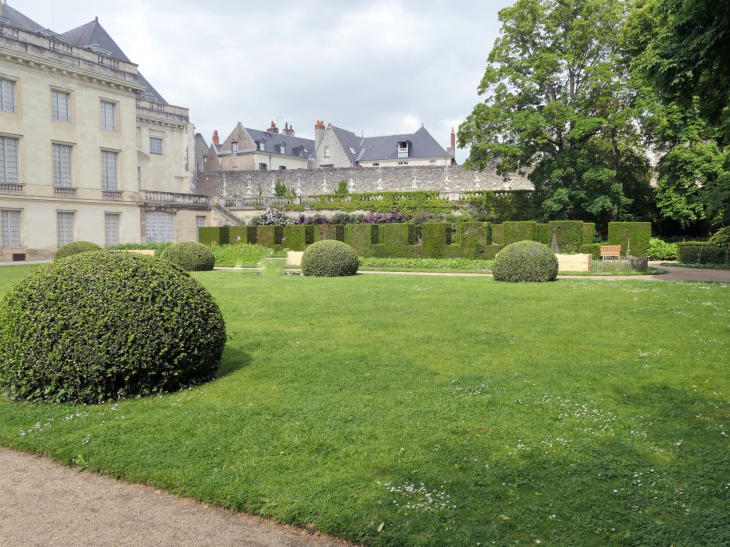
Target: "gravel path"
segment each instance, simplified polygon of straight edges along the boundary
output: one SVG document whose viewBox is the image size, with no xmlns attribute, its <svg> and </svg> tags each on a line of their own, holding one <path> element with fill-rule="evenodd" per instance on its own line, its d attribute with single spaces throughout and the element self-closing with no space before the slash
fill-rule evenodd
<svg viewBox="0 0 730 547">
<path fill-rule="evenodd" d="M 110 478 L 86 472 L 79 473 L 45 459 L 0 448 L 0 547 L 26 546 L 81 547 L 87 546 L 142 547 L 154 546 L 195 547 L 340 547 L 352 544 L 291 527 L 279 525 L 246 515 L 231 513 L 143 486 L 126 484 Z"/>
<path fill-rule="evenodd" d="M 652 275 L 620 276 L 558 276 L 559 279 L 590 280 L 626 280 L 649 281 L 686 281 L 719 282 L 730 283 L 730 270 L 700 269 L 682 267 L 660 266 L 660 261 L 650 261 L 649 266 L 666 270 L 668 274 Z M 468 277 L 491 276 L 491 274 L 473 273 L 422 272 L 368 271 L 360 271 L 359 274 L 408 275 L 443 276 L 455 276 Z"/>
</svg>

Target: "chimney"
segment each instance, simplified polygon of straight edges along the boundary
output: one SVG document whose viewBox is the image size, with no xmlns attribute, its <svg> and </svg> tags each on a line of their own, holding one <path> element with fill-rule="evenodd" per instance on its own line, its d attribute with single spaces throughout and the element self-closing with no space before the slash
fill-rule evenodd
<svg viewBox="0 0 730 547">
<path fill-rule="evenodd" d="M 293 126 L 289 126 L 287 122 L 285 125 L 285 129 L 283 130 L 283 134 L 285 135 L 294 137 L 295 135 L 295 133 L 293 129 Z"/>
<path fill-rule="evenodd" d="M 326 129 L 323 121 L 317 120 L 315 127 L 315 151 L 319 146 L 323 139 L 324 135 Z"/>
<path fill-rule="evenodd" d="M 447 150 L 447 154 L 451 156 L 452 158 L 452 163 L 455 163 L 454 158 L 455 160 L 456 139 L 456 137 L 453 126 L 452 128 L 451 137 L 451 145 Z"/>
<path fill-rule="evenodd" d="M 272 120 L 271 125 L 272 126 L 268 129 L 267 130 L 268 133 L 279 133 L 279 131 L 275 123 Z"/>
<path fill-rule="evenodd" d="M 219 136 L 217 130 L 214 130 L 212 141 L 214 145 L 219 145 Z"/>
</svg>

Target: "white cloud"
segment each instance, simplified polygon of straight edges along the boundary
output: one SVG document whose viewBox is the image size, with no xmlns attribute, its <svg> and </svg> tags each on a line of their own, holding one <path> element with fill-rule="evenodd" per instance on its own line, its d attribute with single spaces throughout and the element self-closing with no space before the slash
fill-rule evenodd
<svg viewBox="0 0 730 547">
<path fill-rule="evenodd" d="M 458 0 L 396 0 L 362 3 L 327 0 L 282 0 L 271 2 L 224 0 L 208 3 L 191 0 L 106 0 L 94 3 L 84 0 L 10 0 L 11 5 L 43 26 L 52 26 L 51 14 L 55 11 L 55 31 L 63 32 L 92 20 L 95 16 L 146 77 L 169 102 L 190 108 L 192 121 L 208 141 L 215 128 L 224 138 L 239 120 L 249 127 L 264 129 L 278 117 L 294 126 L 299 135 L 312 137 L 314 123 L 318 119 L 367 135 L 381 135 L 415 131 L 423 123 L 444 147 L 449 145 L 451 126 L 456 128 L 479 100 L 476 90 L 499 28 L 498 10 L 511 3 Z M 467 153 L 461 150 L 456 157 L 462 163 Z"/>
</svg>

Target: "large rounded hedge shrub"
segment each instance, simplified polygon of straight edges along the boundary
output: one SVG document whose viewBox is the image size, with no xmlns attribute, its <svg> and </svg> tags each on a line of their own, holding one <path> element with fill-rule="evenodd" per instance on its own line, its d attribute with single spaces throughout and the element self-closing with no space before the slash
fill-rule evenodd
<svg viewBox="0 0 730 547">
<path fill-rule="evenodd" d="M 226 339 L 224 320 L 218 306 L 210 294 L 201 284 L 179 268 L 153 257 L 121 252 L 92 252 L 73 256 L 41 267 L 15 286 L 5 297 L 0 308 L 0 386 L 11 398 L 57 402 L 89 403 L 173 391 L 210 380 L 216 375 Z"/>
<path fill-rule="evenodd" d="M 160 255 L 161 259 L 172 263 L 187 271 L 206 271 L 213 270 L 215 265 L 215 257 L 212 251 L 206 245 L 195 242 L 179 242 L 171 245 L 165 248 Z"/>
<path fill-rule="evenodd" d="M 344 276 L 351 276 L 356 274 L 359 266 L 358 256 L 350 246 L 338 240 L 323 240 L 310 245 L 304 252 L 301 262 L 302 271 L 305 276 L 331 277 Z"/>
<path fill-rule="evenodd" d="M 496 281 L 513 282 L 544 282 L 553 281 L 557 278 L 559 267 L 558 259 L 548 247 L 540 243 L 532 241 L 520 241 L 507 246 L 497 254 L 492 270 L 493 276 Z"/>
<path fill-rule="evenodd" d="M 91 242 L 81 241 L 77 241 L 65 245 L 59 248 L 54 257 L 54 259 L 60 259 L 85 252 L 101 250 L 101 248 L 97 245 Z"/>
</svg>

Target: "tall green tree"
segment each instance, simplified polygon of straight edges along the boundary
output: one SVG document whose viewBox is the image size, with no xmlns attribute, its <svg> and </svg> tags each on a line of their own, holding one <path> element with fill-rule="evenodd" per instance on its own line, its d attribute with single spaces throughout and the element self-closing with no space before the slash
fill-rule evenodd
<svg viewBox="0 0 730 547">
<path fill-rule="evenodd" d="M 727 148 L 730 143 L 730 10 L 730 0 L 638 0 L 635 5 L 624 31 L 624 42 L 627 55 L 631 60 L 634 86 L 641 91 L 637 105 L 642 111 L 647 140 L 662 156 L 658 165 L 657 203 L 661 216 L 679 221 L 684 227 L 704 219 L 715 225 L 730 224 L 730 159 Z"/>
<path fill-rule="evenodd" d="M 628 83 L 629 73 L 620 56 L 621 29 L 628 11 L 627 3 L 614 0 L 518 0 L 513 6 L 500 11 L 501 33 L 489 55 L 487 68 L 478 90 L 485 100 L 477 105 L 459 129 L 459 146 L 472 148 L 465 167 L 480 170 L 494 164 L 499 174 L 526 173 L 534 185 L 537 216 L 543 220 L 558 219 L 591 220 L 603 225 L 615 219 L 630 220 L 645 219 L 651 209 L 650 169 L 643 155 L 633 107 L 635 97 Z"/>
</svg>

